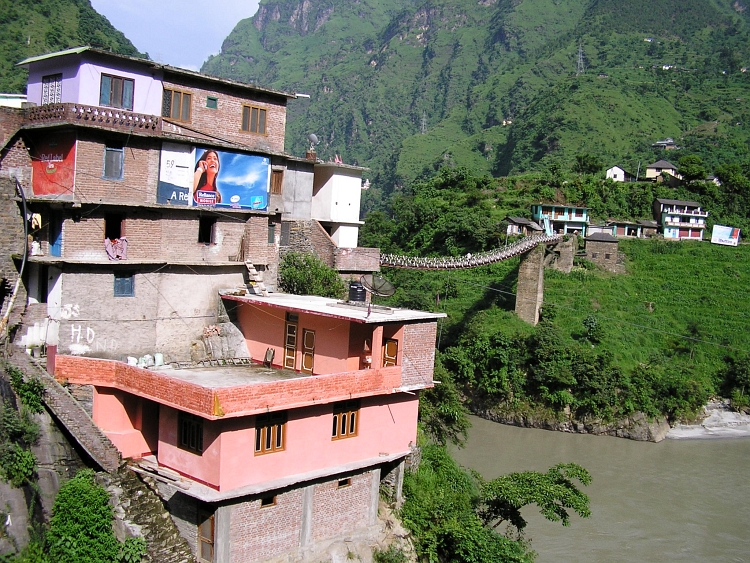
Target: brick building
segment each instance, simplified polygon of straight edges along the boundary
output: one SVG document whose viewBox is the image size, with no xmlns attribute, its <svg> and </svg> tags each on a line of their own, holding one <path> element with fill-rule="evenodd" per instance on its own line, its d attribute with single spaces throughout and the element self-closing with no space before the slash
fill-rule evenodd
<svg viewBox="0 0 750 563">
<path fill-rule="evenodd" d="M 232 310 L 250 356 L 264 360 L 264 364 L 145 369 L 110 360 L 58 355 L 55 374 L 59 381 L 93 386 L 93 419 L 125 457 L 139 460 L 135 468 L 156 478 L 174 520 L 203 563 L 248 563 L 270 559 L 290 561 L 316 560 L 332 543 L 374 538 L 376 531 L 379 490 L 386 475 L 395 481 L 395 494 L 399 498 L 405 460 L 416 441 L 419 390 L 432 387 L 437 319 L 445 315 L 348 303 L 319 297 L 274 294 L 263 296 L 233 290 L 222 294 L 227 310 Z"/>
<path fill-rule="evenodd" d="M 19 64 L 29 69 L 27 108 L 0 110 L 0 132 L 4 144 L 0 157 L 0 174 L 18 179 L 27 196 L 33 243 L 27 275 L 28 309 L 24 346 L 57 346 L 58 352 L 118 359 L 160 352 L 169 361 L 189 359 L 205 328 L 217 322 L 223 310 L 217 290 L 246 284 L 249 266 L 256 270 L 268 288 L 275 289 L 279 249 L 290 245 L 287 234 L 296 226 L 318 235 L 309 249 L 346 274 L 378 270 L 377 249 L 357 249 L 361 168 L 295 157 L 284 152 L 286 106 L 295 95 L 84 47 L 25 59 Z"/>
</svg>

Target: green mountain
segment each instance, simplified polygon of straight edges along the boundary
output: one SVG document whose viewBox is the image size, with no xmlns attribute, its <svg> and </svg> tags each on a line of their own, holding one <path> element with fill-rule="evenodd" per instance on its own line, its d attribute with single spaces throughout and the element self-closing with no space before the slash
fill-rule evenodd
<svg viewBox="0 0 750 563">
<path fill-rule="evenodd" d="M 289 103 L 288 150 L 301 154 L 308 133 L 314 132 L 323 140 L 317 152 L 325 159 L 341 153 L 345 161 L 372 167 L 375 184 L 386 190 L 447 165 L 464 165 L 476 171 L 497 176 L 553 166 L 569 169 L 578 154 L 593 154 L 608 164 L 620 164 L 633 169 L 665 156 L 651 148 L 655 141 L 672 136 L 685 152 L 699 154 L 709 167 L 747 156 L 750 127 L 746 93 L 750 76 L 741 70 L 750 63 L 750 10 L 739 0 L 409 0 L 262 0 L 256 16 L 240 22 L 224 43 L 221 53 L 206 61 L 203 72 L 311 95 Z"/>
<path fill-rule="evenodd" d="M 89 45 L 110 50 L 117 53 L 134 56 L 148 56 L 140 53 L 124 35 L 113 27 L 106 18 L 97 13 L 92 7 L 89 0 L 0 0 L 0 91 L 8 93 L 21 93 L 25 91 L 26 81 L 26 71 L 15 66 L 17 62 L 29 57 L 81 45 Z"/>
</svg>

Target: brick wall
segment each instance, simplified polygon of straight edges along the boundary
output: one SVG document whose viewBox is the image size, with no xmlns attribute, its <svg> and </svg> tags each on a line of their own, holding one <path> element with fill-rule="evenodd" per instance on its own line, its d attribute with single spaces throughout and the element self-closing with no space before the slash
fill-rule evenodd
<svg viewBox="0 0 750 563">
<path fill-rule="evenodd" d="M 319 541 L 342 535 L 356 529 L 367 527 L 371 505 L 371 492 L 373 473 L 368 472 L 350 476 L 351 485 L 339 488 L 338 479 L 314 485 L 313 502 L 312 541 Z"/>
<path fill-rule="evenodd" d="M 211 419 L 219 418 L 221 413 L 225 416 L 240 416 L 268 412 L 270 404 L 272 410 L 282 410 L 323 403 L 377 395 L 389 394 L 401 384 L 401 367 L 394 367 L 258 383 L 236 387 L 209 388 L 115 361 L 58 355 L 55 364 L 55 376 L 58 380 L 78 384 L 89 384 L 118 389 L 149 398 L 166 405 Z M 434 353 L 434 337 L 430 354 Z M 418 358 L 422 363 L 427 360 Z"/>
<path fill-rule="evenodd" d="M 12 254 L 23 254 L 24 248 L 22 215 L 19 204 L 15 200 L 15 181 L 10 178 L 0 178 L 0 316 L 5 315 L 13 289 L 18 278 L 18 267 L 12 258 Z M 26 302 L 26 289 L 22 283 L 14 305 L 14 313 L 10 321 L 11 326 L 18 323 Z"/>
<path fill-rule="evenodd" d="M 359 247 L 357 248 L 336 248 L 334 252 L 334 261 L 336 269 L 341 272 L 377 272 L 380 268 L 380 248 L 371 248 Z"/>
<path fill-rule="evenodd" d="M 105 134 L 101 132 L 80 128 L 78 132 L 76 155 L 75 195 L 77 200 L 84 202 L 97 203 L 101 201 L 154 203 L 156 199 L 156 190 L 158 181 L 161 140 L 156 138 L 148 138 L 131 136 L 125 137 L 121 134 Z M 105 146 L 108 141 L 118 143 L 124 146 L 123 161 L 123 178 L 119 180 L 103 179 Z"/>
<path fill-rule="evenodd" d="M 27 196 L 31 194 L 31 159 L 27 147 L 22 138 L 18 137 L 7 145 L 0 153 L 0 176 L 18 178 L 26 192 Z"/>
<path fill-rule="evenodd" d="M 230 86 L 190 79 L 182 76 L 171 76 L 169 80 L 164 80 L 164 88 L 190 92 L 193 96 L 191 104 L 191 121 L 185 124 L 184 132 L 179 130 L 180 123 L 167 118 L 163 125 L 163 131 L 167 133 L 195 136 L 194 130 L 213 135 L 238 143 L 259 151 L 283 152 L 286 120 L 286 98 L 237 88 Z M 266 109 L 266 135 L 241 131 L 243 104 Z M 217 97 L 217 109 L 207 108 L 207 96 Z M 176 126 L 170 125 L 167 121 L 172 121 Z"/>
<path fill-rule="evenodd" d="M 433 387 L 434 359 L 437 330 L 437 322 L 427 322 L 429 323 L 407 324 L 404 327 L 402 361 L 403 365 L 402 386 Z"/>
<path fill-rule="evenodd" d="M 231 563 L 247 563 L 265 560 L 296 549 L 299 545 L 302 519 L 302 506 L 303 488 L 276 494 L 276 505 L 262 508 L 260 499 L 243 502 L 233 506 L 231 512 L 230 531 Z"/>
<path fill-rule="evenodd" d="M 21 126 L 25 118 L 25 110 L 18 108 L 0 107 L 0 146 L 4 146 Z"/>
</svg>

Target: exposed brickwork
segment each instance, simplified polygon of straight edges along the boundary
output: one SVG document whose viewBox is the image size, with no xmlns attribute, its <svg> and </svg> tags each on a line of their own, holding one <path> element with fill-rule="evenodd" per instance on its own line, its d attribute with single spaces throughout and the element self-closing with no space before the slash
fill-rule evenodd
<svg viewBox="0 0 750 563">
<path fill-rule="evenodd" d="M 259 92 L 254 94 L 246 90 L 203 80 L 193 80 L 184 76 L 171 75 L 164 82 L 164 88 L 192 93 L 191 114 L 191 121 L 184 124 L 167 118 L 162 126 L 165 133 L 195 136 L 197 131 L 220 137 L 259 151 L 283 152 L 286 117 L 286 98 L 281 96 L 273 96 Z M 241 131 L 243 105 L 248 105 L 266 110 L 266 135 Z M 216 109 L 207 108 L 207 96 L 218 97 Z"/>
<path fill-rule="evenodd" d="M 18 205 L 15 200 L 15 181 L 10 178 L 0 178 L 0 313 L 0 317 L 6 313 L 10 298 L 18 277 L 18 267 L 11 256 L 15 254 L 22 255 L 24 250 L 22 214 Z M 9 322 L 11 326 L 18 323 L 26 301 L 26 289 L 22 283 L 13 308 L 13 314 Z"/>
<path fill-rule="evenodd" d="M 0 146 L 4 146 L 21 126 L 25 118 L 25 110 L 18 108 L 0 107 Z"/>
<path fill-rule="evenodd" d="M 55 376 L 58 381 L 115 388 L 152 399 L 160 403 L 212 419 L 220 418 L 215 408 L 220 405 L 225 417 L 250 415 L 275 410 L 291 409 L 323 402 L 332 402 L 346 399 L 388 394 L 401 385 L 401 367 L 375 369 L 270 382 L 261 382 L 238 387 L 208 388 L 116 361 L 57 355 L 55 367 Z M 425 373 L 419 370 L 420 382 L 426 377 L 431 380 L 432 371 Z M 414 363 L 421 367 L 426 365 L 427 358 L 418 358 Z M 434 348 L 434 327 L 433 338 L 429 353 L 431 365 Z"/>
<path fill-rule="evenodd" d="M 335 268 L 340 272 L 375 272 L 379 271 L 380 259 L 380 248 L 371 248 L 359 247 L 357 248 L 336 248 L 334 252 L 334 260 Z"/>
<path fill-rule="evenodd" d="M 264 265 L 275 259 L 274 243 L 268 243 L 268 218 L 264 216 L 251 216 L 244 225 L 245 245 L 245 260 L 257 265 Z"/>
<path fill-rule="evenodd" d="M 339 488 L 338 479 L 315 485 L 313 497 L 313 514 L 312 537 L 313 541 L 319 541 L 340 535 L 346 531 L 353 530 L 367 526 L 371 500 L 372 472 L 368 472 L 356 475 L 347 476 L 351 481 L 351 485 Z"/>
<path fill-rule="evenodd" d="M 303 488 L 276 494 L 276 505 L 262 508 L 259 499 L 240 503 L 232 507 L 230 529 L 231 563 L 248 563 L 264 560 L 294 550 L 299 546 L 302 517 L 302 504 Z"/>
<path fill-rule="evenodd" d="M 31 186 L 31 159 L 27 147 L 22 138 L 16 135 L 16 138 L 11 140 L 7 146 L 0 153 L 0 176 L 10 177 L 14 177 L 18 179 L 26 190 L 27 196 L 31 195 L 30 184 Z"/>
<path fill-rule="evenodd" d="M 156 190 L 158 181 L 161 140 L 153 138 L 133 137 L 125 137 L 121 134 L 113 134 L 107 137 L 99 132 L 79 128 L 76 155 L 75 198 L 80 201 L 94 203 L 105 201 L 111 202 L 152 203 L 156 202 Z M 123 163 L 123 178 L 119 180 L 103 179 L 105 147 L 108 141 L 124 146 Z"/>
<path fill-rule="evenodd" d="M 43 370 L 31 361 L 29 357 L 23 352 L 17 352 L 7 360 L 23 371 L 27 377 L 35 377 L 43 383 L 45 388 L 44 401 L 47 407 L 73 437 L 94 463 L 106 471 L 111 472 L 117 472 L 121 462 L 120 454 L 116 448 L 69 393 L 62 386 Z"/>
<path fill-rule="evenodd" d="M 403 365 L 402 385 L 409 387 L 413 386 L 428 387 L 433 387 L 434 359 L 437 331 L 437 322 L 430 323 L 408 324 L 404 326 L 403 349 L 402 355 Z"/>
</svg>

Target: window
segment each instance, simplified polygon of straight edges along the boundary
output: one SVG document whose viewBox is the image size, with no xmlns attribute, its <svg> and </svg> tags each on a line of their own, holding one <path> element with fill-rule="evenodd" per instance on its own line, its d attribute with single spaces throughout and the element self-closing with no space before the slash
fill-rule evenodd
<svg viewBox="0 0 750 563">
<path fill-rule="evenodd" d="M 55 74 L 42 77 L 42 96 L 41 103 L 42 105 L 46 104 L 61 103 L 62 74 Z"/>
<path fill-rule="evenodd" d="M 218 98 L 216 97 L 211 96 L 207 96 L 206 105 L 207 108 L 212 109 L 218 109 Z"/>
<path fill-rule="evenodd" d="M 217 220 L 215 217 L 199 217 L 199 224 L 198 243 L 209 245 L 214 243 L 215 235 L 215 227 Z"/>
<path fill-rule="evenodd" d="M 114 277 L 114 297 L 134 297 L 134 273 L 115 272 Z"/>
<path fill-rule="evenodd" d="M 274 244 L 275 242 L 275 223 L 269 223 L 268 226 L 268 238 L 267 240 L 268 244 Z"/>
<path fill-rule="evenodd" d="M 270 496 L 262 497 L 260 500 L 260 507 L 263 508 L 274 506 L 277 504 L 277 499 L 276 495 L 272 495 L 274 496 Z"/>
<path fill-rule="evenodd" d="M 286 412 L 272 413 L 256 416 L 255 454 L 257 455 L 275 452 L 284 450 L 285 444 L 285 427 L 287 420 Z"/>
<path fill-rule="evenodd" d="M 598 253 L 596 252 L 592 252 L 591 256 L 593 260 L 594 259 L 598 257 Z"/>
<path fill-rule="evenodd" d="M 199 513 L 198 540 L 198 551 L 199 561 L 207 563 L 214 563 L 214 557 L 215 518 L 214 514 L 201 510 Z"/>
<path fill-rule="evenodd" d="M 396 366 L 398 358 L 398 341 L 394 339 L 386 339 L 384 343 L 383 350 L 383 367 L 387 367 Z"/>
<path fill-rule="evenodd" d="M 339 489 L 351 486 L 351 478 L 346 478 L 344 479 L 339 479 L 337 483 L 337 488 Z"/>
<path fill-rule="evenodd" d="M 266 134 L 266 110 L 261 108 L 248 106 L 243 106 L 242 119 L 242 125 L 241 130 L 248 132 L 262 134 Z"/>
<path fill-rule="evenodd" d="M 356 436 L 358 432 L 358 423 L 360 404 L 359 400 L 352 400 L 336 403 L 334 403 L 333 411 L 332 434 L 332 439 L 342 439 Z"/>
<path fill-rule="evenodd" d="M 200 454 L 203 452 L 203 418 L 188 413 L 180 412 L 178 416 L 178 446 L 182 449 L 194 452 Z"/>
<path fill-rule="evenodd" d="M 133 109 L 134 80 L 110 75 L 102 74 L 101 78 L 100 95 L 100 105 L 131 110 Z"/>
<path fill-rule="evenodd" d="M 175 90 L 165 89 L 163 95 L 162 116 L 170 118 L 175 120 L 187 122 L 191 120 L 191 104 L 192 94 Z"/>
<path fill-rule="evenodd" d="M 273 194 L 278 195 L 282 194 L 283 176 L 283 170 L 272 170 L 271 181 L 271 186 L 270 193 Z"/>
<path fill-rule="evenodd" d="M 611 254 L 605 253 L 605 258 L 606 260 L 610 260 L 611 258 Z"/>
<path fill-rule="evenodd" d="M 111 143 L 106 143 L 105 148 L 103 174 L 103 178 L 106 179 L 121 180 L 123 177 L 124 150 L 122 145 Z"/>
<path fill-rule="evenodd" d="M 290 242 L 290 232 L 291 222 L 282 222 L 281 227 L 280 246 L 289 246 Z"/>
<path fill-rule="evenodd" d="M 123 226 L 124 220 L 122 215 L 118 214 L 105 214 L 105 239 L 113 240 L 121 238 L 123 235 Z"/>
</svg>

